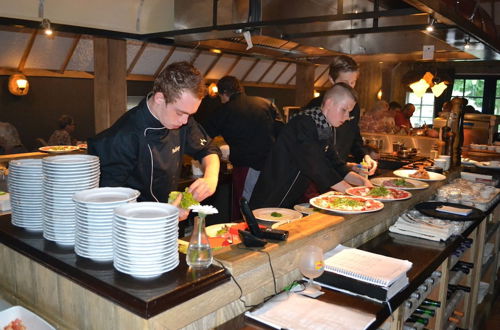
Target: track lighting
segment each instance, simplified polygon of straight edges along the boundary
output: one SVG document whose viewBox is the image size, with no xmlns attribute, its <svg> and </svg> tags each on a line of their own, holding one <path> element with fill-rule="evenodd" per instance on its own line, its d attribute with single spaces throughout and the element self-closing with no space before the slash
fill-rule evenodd
<svg viewBox="0 0 500 330">
<path fill-rule="evenodd" d="M 464 49 L 469 49 L 470 47 L 470 38 L 467 34 L 467 36 L 465 36 L 464 41 L 465 41 L 464 45 Z"/>
<path fill-rule="evenodd" d="M 44 31 L 44 32 L 47 36 L 51 36 L 53 33 L 53 29 L 52 31 L 50 20 L 45 18 L 44 18 L 41 23 L 41 27 Z"/>
<path fill-rule="evenodd" d="M 434 30 L 435 19 L 432 17 L 430 17 L 429 20 L 430 21 L 428 26 L 426 27 L 426 31 L 431 32 L 435 31 Z"/>
</svg>

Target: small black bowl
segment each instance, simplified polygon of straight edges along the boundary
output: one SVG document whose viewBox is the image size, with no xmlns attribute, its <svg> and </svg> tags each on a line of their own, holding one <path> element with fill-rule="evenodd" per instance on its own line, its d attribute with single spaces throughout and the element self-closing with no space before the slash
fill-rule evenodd
<svg viewBox="0 0 500 330">
<path fill-rule="evenodd" d="M 431 172 L 440 173 L 442 174 L 443 172 L 443 168 L 436 166 L 428 166 L 424 168 L 426 170 Z"/>
</svg>

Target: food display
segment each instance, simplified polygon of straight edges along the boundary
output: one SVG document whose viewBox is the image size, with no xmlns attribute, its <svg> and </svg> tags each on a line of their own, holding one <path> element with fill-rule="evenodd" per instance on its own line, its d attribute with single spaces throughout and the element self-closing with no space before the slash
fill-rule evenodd
<svg viewBox="0 0 500 330">
<path fill-rule="evenodd" d="M 4 326 L 3 330 L 25 330 L 27 329 L 22 320 L 18 318 L 9 323 L 8 325 Z"/>
<path fill-rule="evenodd" d="M 415 190 L 428 188 L 430 185 L 422 181 L 412 179 L 396 177 L 377 177 L 370 180 L 373 185 L 406 190 Z"/>
<path fill-rule="evenodd" d="M 195 200 L 192 194 L 188 190 L 186 187 L 184 192 L 182 192 L 182 198 L 179 207 L 183 209 L 187 209 L 191 206 L 200 204 L 199 202 Z M 181 192 L 177 191 L 173 191 L 169 193 L 168 203 L 171 203 L 175 201 L 175 200 Z"/>
<path fill-rule="evenodd" d="M 79 148 L 78 146 L 66 145 L 61 145 L 57 146 L 47 146 L 41 147 L 37 150 L 44 152 L 55 153 L 62 153 L 74 151 L 79 150 Z"/>
<path fill-rule="evenodd" d="M 408 188 L 415 188 L 415 184 L 412 183 L 403 178 L 397 178 L 393 179 L 390 179 L 383 182 L 383 186 L 386 187 L 403 188 L 401 189 Z"/>
<path fill-rule="evenodd" d="M 311 199 L 310 204 L 318 208 L 339 213 L 353 214 L 358 213 L 374 212 L 380 210 L 384 207 L 383 203 L 374 199 L 359 197 L 349 196 L 345 196 L 333 195 L 327 193 Z"/>
<path fill-rule="evenodd" d="M 430 179 L 429 173 L 424 169 L 423 168 L 419 168 L 419 169 L 414 172 L 415 173 L 409 174 L 410 177 L 418 179 L 426 179 L 426 180 Z"/>
<path fill-rule="evenodd" d="M 256 219 L 263 221 L 271 222 L 292 221 L 302 218 L 302 213 L 290 209 L 284 208 L 259 208 L 261 209 L 256 209 L 252 211 Z"/>
<path fill-rule="evenodd" d="M 386 201 L 401 200 L 409 199 L 412 195 L 409 192 L 399 189 L 380 186 L 378 187 L 353 187 L 346 190 L 346 194 L 347 193 L 351 195 L 382 200 Z"/>
</svg>

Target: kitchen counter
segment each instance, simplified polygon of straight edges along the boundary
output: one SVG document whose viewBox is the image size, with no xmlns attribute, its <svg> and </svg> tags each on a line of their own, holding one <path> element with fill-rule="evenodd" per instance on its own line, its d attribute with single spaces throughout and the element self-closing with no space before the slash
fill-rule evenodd
<svg viewBox="0 0 500 330">
<path fill-rule="evenodd" d="M 312 243 L 328 251 L 340 243 L 350 246 L 358 246 L 385 232 L 401 213 L 420 202 L 428 200 L 445 181 L 430 183 L 429 189 L 413 191 L 413 197 L 405 201 L 386 203 L 384 209 L 375 213 L 340 216 L 329 213 L 315 213 L 298 221 L 279 227 L 290 232 L 288 242 L 270 243 L 263 249 L 251 249 L 236 245 L 215 251 L 214 265 L 206 273 L 196 274 L 189 272 L 183 260 L 178 268 L 152 281 L 138 281 L 113 270 L 111 264 L 101 265 L 78 257 L 69 249 L 63 249 L 41 238 L 41 234 L 31 234 L 11 226 L 8 215 L 0 218 L 0 253 L 2 260 L 0 271 L 0 286 L 7 300 L 27 306 L 61 328 L 99 329 L 108 328 L 131 329 L 179 328 L 188 326 L 193 329 L 203 329 L 212 328 L 237 316 L 245 310 L 240 298 L 248 305 L 260 303 L 276 289 L 280 290 L 292 281 L 301 277 L 298 267 L 299 252 L 302 247 Z M 234 280 L 228 279 L 230 272 Z"/>
</svg>

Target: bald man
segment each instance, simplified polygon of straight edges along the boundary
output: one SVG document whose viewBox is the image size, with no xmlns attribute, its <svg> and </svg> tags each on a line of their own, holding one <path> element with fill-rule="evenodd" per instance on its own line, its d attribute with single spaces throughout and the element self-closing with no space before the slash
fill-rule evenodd
<svg viewBox="0 0 500 330">
<path fill-rule="evenodd" d="M 337 83 L 329 90 L 325 94 L 321 107 L 315 107 L 303 110 L 290 120 L 282 130 L 266 162 L 264 169 L 261 173 L 252 195 L 250 203 L 251 208 L 268 207 L 281 207 L 290 208 L 297 204 L 311 182 L 315 183 L 321 194 L 331 189 L 343 192 L 352 185 L 364 185 L 371 186 L 370 181 L 351 171 L 339 157 L 335 148 L 336 138 L 333 128 L 341 126 L 345 121 L 349 120 L 350 114 L 356 103 L 356 95 L 354 91 L 347 83 Z"/>
</svg>

